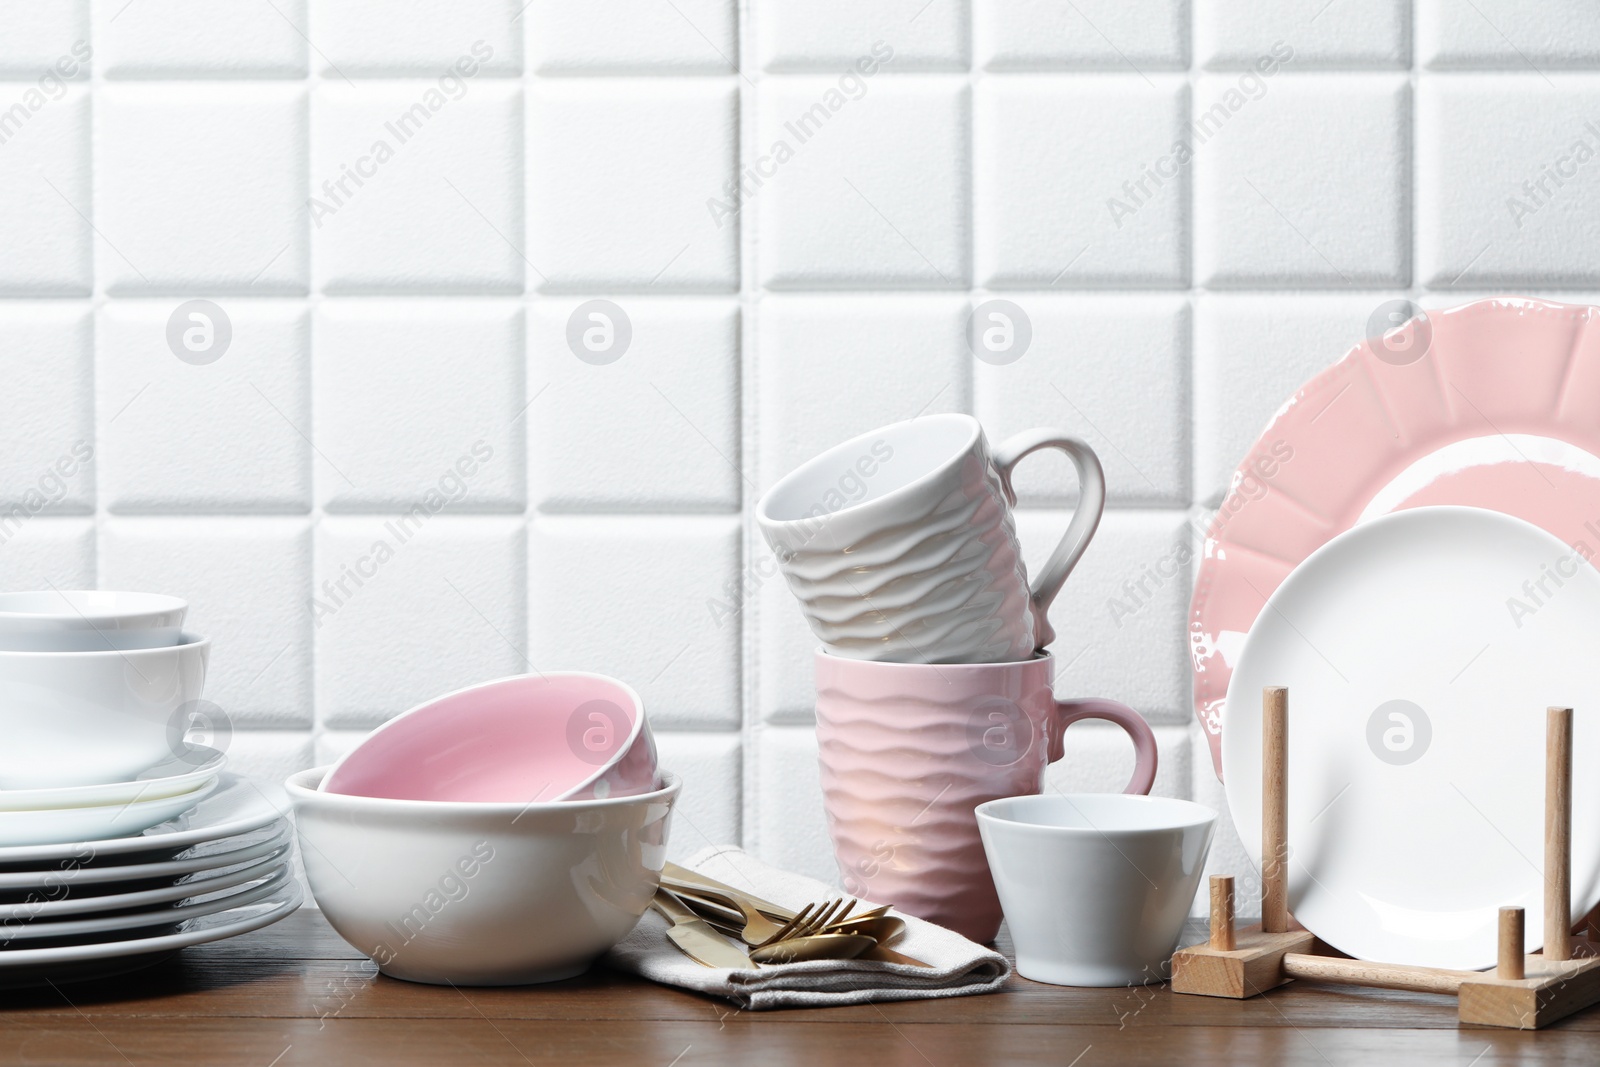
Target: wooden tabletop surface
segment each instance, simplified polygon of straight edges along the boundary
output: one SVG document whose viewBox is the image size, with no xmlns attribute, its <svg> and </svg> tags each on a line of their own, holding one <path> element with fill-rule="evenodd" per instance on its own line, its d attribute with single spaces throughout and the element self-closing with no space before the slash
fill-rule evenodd
<svg viewBox="0 0 1600 1067">
<path fill-rule="evenodd" d="M 1057 988 L 1015 977 L 995 995 L 819 1009 L 738 1013 L 731 1004 L 598 968 L 578 980 L 516 989 L 458 989 L 417 985 L 377 976 L 372 964 L 337 937 L 316 911 L 304 910 L 265 930 L 188 950 L 154 968 L 116 978 L 0 993 L 0 1063 L 66 1065 L 205 1063 L 276 1067 L 304 1064 L 464 1065 L 649 1064 L 671 1067 L 868 1064 L 877 1067 L 1042 1063 L 1091 1067 L 1106 1064 L 1457 1064 L 1467 1066 L 1600 1063 L 1600 1008 L 1536 1033 L 1457 1028 L 1453 997 L 1292 985 L 1247 1002 L 1175 996 L 1164 986 L 1102 990 Z"/>
</svg>

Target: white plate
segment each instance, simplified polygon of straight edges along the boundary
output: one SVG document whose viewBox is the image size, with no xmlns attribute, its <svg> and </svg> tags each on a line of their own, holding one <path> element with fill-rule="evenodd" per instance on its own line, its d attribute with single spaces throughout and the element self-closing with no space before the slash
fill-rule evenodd
<svg viewBox="0 0 1600 1067">
<path fill-rule="evenodd" d="M 103 913 L 196 897 L 268 876 L 285 861 L 282 855 L 270 855 L 245 865 L 220 872 L 209 872 L 166 886 L 139 890 L 83 896 L 65 896 L 54 899 L 38 894 L 17 902 L 0 904 L 0 924 L 53 919 L 61 916 Z"/>
<path fill-rule="evenodd" d="M 1512 516 L 1471 508 L 1443 507 L 1404 511 L 1359 525 L 1314 551 L 1273 594 L 1249 633 L 1230 685 L 1223 739 L 1225 781 L 1232 818 L 1253 860 L 1260 866 L 1261 689 L 1273 685 L 1289 686 L 1288 902 L 1295 917 L 1330 945 L 1357 958 L 1451 968 L 1482 968 L 1495 964 L 1497 909 L 1505 904 L 1525 907 L 1529 952 L 1541 942 L 1545 723 L 1547 705 L 1574 706 L 1572 914 L 1583 915 L 1600 900 L 1600 673 L 1593 666 L 1600 640 L 1600 573 L 1551 534 Z M 1563 585 L 1544 576 L 1560 569 Z"/>
<path fill-rule="evenodd" d="M 124 856 L 159 852 L 167 856 L 193 845 L 236 835 L 264 826 L 287 814 L 289 807 L 278 785 L 264 787 L 225 771 L 219 778 L 218 788 L 188 813 L 145 830 L 142 834 L 97 841 L 78 840 L 73 843 L 0 847 L 0 867 L 27 864 L 53 864 L 62 861 L 84 862 L 109 856 Z"/>
<path fill-rule="evenodd" d="M 50 938 L 77 937 L 154 926 L 168 926 L 262 900 L 279 891 L 292 876 L 289 865 L 284 861 L 266 879 L 242 889 L 237 888 L 208 895 L 203 898 L 153 906 L 146 910 L 115 915 L 19 924 L 0 924 L 0 953 L 14 947 L 27 947 L 27 942 Z"/>
<path fill-rule="evenodd" d="M 66 861 L 58 868 L 17 871 L 0 871 L 0 891 L 37 889 L 59 893 L 60 887 L 138 881 L 166 877 L 175 878 L 203 871 L 216 869 L 260 858 L 281 847 L 288 841 L 292 831 L 285 822 L 268 827 L 269 832 L 207 843 L 190 850 L 188 855 L 178 859 L 103 866 L 83 866 Z"/>
<path fill-rule="evenodd" d="M 0 952 L 0 978 L 10 985 L 87 976 L 73 973 L 70 965 L 84 962 L 148 956 L 148 963 L 156 963 L 178 949 L 235 936 L 272 924 L 299 908 L 302 896 L 298 882 L 290 879 L 275 893 L 261 901 L 190 921 L 183 931 L 144 938 L 118 939 L 96 944 L 28 949 L 16 949 Z"/>
<path fill-rule="evenodd" d="M 138 833 L 169 820 L 193 807 L 217 787 L 213 779 L 186 793 L 154 799 L 90 807 L 72 807 L 50 810 L 0 811 L 0 843 L 9 846 L 46 845 L 64 842 L 95 841 Z"/>
<path fill-rule="evenodd" d="M 189 744 L 186 755 L 171 757 L 147 769 L 130 781 L 96 785 L 26 790 L 0 790 L 0 811 L 41 810 L 112 805 L 151 800 L 179 795 L 193 790 L 220 773 L 227 759 L 223 753 L 207 746 Z"/>
</svg>

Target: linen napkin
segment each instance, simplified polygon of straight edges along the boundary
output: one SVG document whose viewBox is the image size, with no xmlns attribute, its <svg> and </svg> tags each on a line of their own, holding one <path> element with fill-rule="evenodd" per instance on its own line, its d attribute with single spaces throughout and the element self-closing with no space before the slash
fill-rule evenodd
<svg viewBox="0 0 1600 1067">
<path fill-rule="evenodd" d="M 824 1006 L 982 994 L 997 990 L 1011 974 L 1011 964 L 1003 955 L 927 921 L 903 914 L 908 929 L 890 948 L 930 964 L 929 968 L 875 961 L 805 961 L 750 969 L 708 968 L 692 960 L 667 939 L 668 922 L 652 909 L 645 913 L 637 927 L 605 957 L 608 965 L 661 983 L 724 997 L 749 1010 Z M 792 908 L 840 896 L 839 891 L 821 882 L 766 865 L 735 846 L 713 846 L 695 855 L 683 865 L 761 898 Z M 873 906 L 865 902 L 857 910 Z"/>
</svg>

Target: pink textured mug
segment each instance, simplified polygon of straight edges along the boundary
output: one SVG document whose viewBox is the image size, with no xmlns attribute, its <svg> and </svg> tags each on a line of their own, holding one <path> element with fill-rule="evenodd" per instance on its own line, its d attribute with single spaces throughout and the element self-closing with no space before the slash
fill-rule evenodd
<svg viewBox="0 0 1600 1067">
<path fill-rule="evenodd" d="M 940 924 L 980 943 L 993 940 L 1003 917 L 973 810 L 979 804 L 999 798 L 1040 793 L 1047 764 L 1063 757 L 1063 733 L 1069 724 L 1089 717 L 1110 720 L 1127 732 L 1134 744 L 1137 763 L 1126 793 L 1148 794 L 1159 762 L 1154 735 L 1142 716 L 1124 704 L 1099 698 L 1057 700 L 1051 688 L 1055 661 L 1048 653 L 1023 661 L 983 664 L 907 664 L 848 659 L 820 651 L 816 654 L 817 728 L 823 793 L 830 834 L 846 892 Z"/>
</svg>

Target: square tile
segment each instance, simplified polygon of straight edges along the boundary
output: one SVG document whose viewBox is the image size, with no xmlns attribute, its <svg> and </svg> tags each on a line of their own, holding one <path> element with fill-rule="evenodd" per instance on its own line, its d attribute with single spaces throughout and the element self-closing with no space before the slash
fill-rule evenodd
<svg viewBox="0 0 1600 1067">
<path fill-rule="evenodd" d="M 747 165 L 744 191 L 728 201 L 739 204 L 755 196 L 761 240 L 758 263 L 761 283 L 773 288 L 965 288 L 971 275 L 968 250 L 970 94 L 966 78 L 935 75 L 884 76 L 854 81 L 848 93 L 833 78 L 801 75 L 765 78 L 757 102 L 756 160 Z"/>
<path fill-rule="evenodd" d="M 660 290 L 665 291 L 733 291 L 739 286 L 738 220 L 708 208 L 729 193 L 737 165 L 738 94 L 735 78 L 687 78 L 675 79 L 568 79 L 534 82 L 529 91 L 527 138 L 531 163 L 528 176 L 528 255 L 542 291 Z"/>
<path fill-rule="evenodd" d="M 521 511 L 525 505 L 523 310 L 519 301 L 482 299 L 432 300 L 332 300 L 321 303 L 314 316 L 314 381 L 318 496 L 326 510 L 422 513 Z"/>
<path fill-rule="evenodd" d="M 680 862 L 709 845 L 741 844 L 742 752 L 739 733 L 655 733 L 660 766 L 678 775 L 683 780 L 683 790 L 673 808 L 668 854 L 671 861 Z"/>
<path fill-rule="evenodd" d="M 1194 125 L 1197 284 L 1233 288 L 1404 286 L 1410 282 L 1409 186 L 1410 90 L 1404 75 L 1284 74 L 1263 80 L 1252 71 L 1242 75 L 1211 75 L 1198 80 Z"/>
<path fill-rule="evenodd" d="M 0 201 L 8 206 L 0 216 L 0 246 L 8 251 L 0 262 L 0 296 L 88 296 L 93 289 L 94 247 L 90 134 L 90 100 L 87 88 L 58 82 L 53 85 L 0 84 L 0 151 L 4 152 L 6 166 L 0 169 Z M 103 255 L 116 255 L 101 242 Z"/>
<path fill-rule="evenodd" d="M 755 748 L 754 779 L 747 794 L 754 810 L 748 821 L 754 824 L 746 842 L 750 851 L 765 863 L 820 880 L 826 884 L 839 885 L 841 880 L 825 818 L 814 728 L 768 727 L 756 730 L 751 742 Z"/>
<path fill-rule="evenodd" d="M 168 518 L 112 519 L 101 533 L 99 578 L 102 588 L 157 589 L 189 600 L 186 628 L 213 641 L 203 698 L 219 706 L 236 727 L 310 727 L 312 723 L 312 619 L 305 594 L 311 580 L 311 531 L 308 519 Z"/>
<path fill-rule="evenodd" d="M 777 566 L 776 559 L 758 531 L 750 536 L 750 562 L 745 570 L 740 593 L 726 600 L 750 619 L 756 628 L 754 682 L 757 715 L 764 722 L 788 724 L 809 724 L 815 721 L 814 653 L 820 644 Z"/>
<path fill-rule="evenodd" d="M 740 317 L 738 302 L 724 298 L 622 297 L 609 308 L 581 298 L 545 298 L 531 305 L 529 395 L 536 398 L 528 409 L 530 480 L 535 504 L 544 511 L 738 511 L 741 499 L 739 335 Z M 612 346 L 605 351 L 591 351 L 583 339 L 595 330 L 594 343 Z M 622 339 L 616 330 L 626 330 L 627 347 L 617 354 Z"/>
<path fill-rule="evenodd" d="M 232 300 L 186 313 L 191 301 L 113 301 L 99 308 L 96 333 L 96 386 L 100 416 L 100 497 L 112 512 L 309 512 L 311 505 L 312 478 L 309 314 L 301 302 Z M 168 335 L 173 330 L 204 330 L 209 320 L 213 347 L 227 328 L 231 336 L 215 361 L 198 365 L 174 354 Z"/>
<path fill-rule="evenodd" d="M 1164 504 L 1185 507 L 1189 500 L 1190 396 L 1190 314 L 1186 296 L 1070 296 L 1020 293 L 1008 307 L 977 297 L 978 329 L 993 329 L 992 321 L 1016 331 L 1009 321 L 1017 310 L 1032 336 L 1025 352 L 1007 364 L 979 361 L 975 368 L 976 410 L 991 441 L 996 444 L 1021 431 L 1040 426 L 1058 428 L 1084 440 L 1097 454 L 1105 471 L 1108 503 L 1113 506 Z M 1077 500 L 1077 479 L 1069 458 L 1057 451 L 1041 451 L 1019 464 L 1013 483 L 1023 505 L 1063 506 Z"/>
<path fill-rule="evenodd" d="M 1595 20 L 1593 7 L 1582 0 L 1418 0 L 1415 11 L 1418 65 L 1434 69 L 1497 69 L 1524 73 L 1547 72 L 1564 68 L 1592 67 L 1600 63 L 1600 21 Z"/>
<path fill-rule="evenodd" d="M 625 74 L 732 73 L 738 66 L 738 30 L 736 4 L 730 0 L 675 0 L 671 5 L 654 0 L 588 0 L 580 5 L 562 0 L 530 0 L 520 19 L 526 27 L 530 68 L 538 74 Z"/>
<path fill-rule="evenodd" d="M 319 55 L 319 71 L 326 77 L 345 78 L 406 75 L 446 77 L 459 62 L 463 71 L 479 63 L 495 76 L 516 76 L 522 72 L 522 29 L 516 17 L 522 4 L 514 0 L 314 0 L 309 35 Z"/>
<path fill-rule="evenodd" d="M 320 726 L 337 729 L 370 728 L 425 700 L 488 679 L 534 670 L 525 651 L 524 633 L 527 604 L 523 522 L 520 517 L 466 517 L 416 514 L 391 518 L 332 516 L 317 527 L 313 591 L 309 606 L 316 645 L 316 704 Z"/>
<path fill-rule="evenodd" d="M 966 346 L 965 331 L 970 305 L 963 296 L 888 294 L 766 296 L 758 307 L 756 375 L 759 486 L 765 488 L 797 466 L 840 441 L 878 427 L 929 413 L 970 410 L 972 357 Z"/>
<path fill-rule="evenodd" d="M 1300 70 L 1325 68 L 1404 68 L 1410 63 L 1410 5 L 1404 0 L 1342 0 L 1331 4 L 1324 0 L 1195 0 L 1195 60 L 1206 69 L 1248 69 L 1263 60 L 1277 59 Z"/>
<path fill-rule="evenodd" d="M 94 507 L 97 457 L 94 411 L 92 318 L 86 302 L 0 302 L 0 374 L 6 383 L 7 417 L 0 421 L 0 531 L 43 513 L 84 514 Z"/>
<path fill-rule="evenodd" d="M 973 31 L 978 65 L 988 70 L 1051 69 L 1091 69 L 1140 72 L 1185 68 L 1188 64 L 1189 3 L 1185 0 L 1146 0 L 1135 5 L 1111 0 L 1075 0 L 1070 4 L 1059 4 L 1049 0 L 976 0 Z"/>
<path fill-rule="evenodd" d="M 448 94 L 429 82 L 323 83 L 316 92 L 311 155 L 311 196 L 308 202 L 318 289 L 331 293 L 410 291 L 522 293 L 524 283 L 522 200 L 522 108 L 520 84 L 482 78 L 457 80 Z"/>
<path fill-rule="evenodd" d="M 1188 157 L 1178 150 L 1188 121 L 1188 91 L 1183 77 L 1100 74 L 1064 76 L 1055 74 L 984 77 L 976 93 L 974 222 L 977 283 L 990 287 L 1103 286 L 1176 286 L 1188 277 Z"/>
<path fill-rule="evenodd" d="M 313 737 L 313 766 L 321 766 L 334 763 L 370 734 L 371 730 L 318 730 Z"/>
<path fill-rule="evenodd" d="M 1133 748 L 1127 734 L 1116 725 L 1088 719 L 1068 727 L 1064 737 L 1065 758 L 1047 768 L 1044 792 L 1075 793 L 1093 792 L 1120 793 L 1127 787 L 1135 765 Z M 1191 791 L 1191 745 L 1188 726 L 1154 726 L 1158 755 L 1157 775 L 1150 795 L 1189 799 Z M 1075 693 L 1071 690 L 1060 693 L 1063 698 L 1071 698 Z"/>
<path fill-rule="evenodd" d="M 45 589 L 49 587 L 87 589 L 97 587 L 95 557 L 96 532 L 93 519 L 43 517 L 20 521 L 0 508 L 0 569 L 6 576 L 8 590 Z"/>
<path fill-rule="evenodd" d="M 262 295 L 305 292 L 309 281 L 305 193 L 306 95 L 300 84 L 209 84 L 202 93 L 180 84 L 120 84 L 97 89 L 95 116 L 96 161 L 95 224 L 109 246 L 96 258 L 100 282 L 110 295 L 205 292 Z"/>
<path fill-rule="evenodd" d="M 313 747 L 310 737 L 302 731 L 263 729 L 244 729 L 235 731 L 224 739 L 229 761 L 229 770 L 256 783 L 267 797 L 278 803 L 281 811 L 288 813 L 290 805 L 282 797 L 282 783 L 290 775 L 313 765 Z"/>
<path fill-rule="evenodd" d="M 1126 702 L 1157 724 L 1182 724 L 1189 720 L 1190 670 L 1184 623 L 1191 591 L 1191 565 L 1200 543 L 1184 511 L 1107 511 L 1093 541 L 1055 600 L 1048 616 L 1057 636 L 1050 648 L 1057 660 L 1056 691 L 1064 696 L 1102 696 Z M 1016 513 L 1016 525 L 1028 573 L 1037 575 L 1067 527 L 1069 512 L 1025 509 Z"/>
<path fill-rule="evenodd" d="M 1435 288 L 1591 285 L 1600 279 L 1600 266 L 1583 236 L 1600 229 L 1600 116 L 1600 74 L 1461 75 L 1425 76 L 1419 87 L 1417 165 L 1417 242 L 1420 283 Z"/>
<path fill-rule="evenodd" d="M 1235 915 L 1255 919 L 1261 912 L 1262 884 L 1230 815 L 1224 785 L 1215 776 L 1208 743 L 1196 725 L 1191 730 L 1193 777 L 1190 798 L 1219 812 L 1210 852 L 1207 857 L 1202 887 L 1208 885 L 1210 875 L 1232 875 L 1235 880 Z M 1209 914 L 1208 891 L 1199 891 L 1191 911 L 1192 916 L 1204 916 Z"/>
<path fill-rule="evenodd" d="M 1208 294 L 1199 298 L 1196 309 L 1194 379 L 1194 492 L 1196 501 L 1209 508 L 1220 507 L 1238 465 L 1284 403 L 1308 380 L 1344 356 L 1367 335 L 1369 319 L 1382 304 L 1404 294 L 1372 293 L 1368 294 Z"/>
<path fill-rule="evenodd" d="M 876 58 L 898 70 L 965 70 L 969 64 L 968 0 L 887 0 L 866 4 L 843 0 L 751 0 L 750 18 L 753 23 L 758 62 L 766 71 L 838 70 L 843 72 L 862 58 Z"/>
<path fill-rule="evenodd" d="M 0 77 L 34 79 L 45 75 L 62 58 L 87 61 L 93 50 L 90 44 L 88 0 L 60 0 L 44 4 L 36 0 L 5 0 L 0 6 L 0 21 L 6 29 L 0 40 Z"/>
<path fill-rule="evenodd" d="M 272 4 L 246 0 L 94 0 L 94 37 L 99 56 L 99 69 L 109 78 L 231 77 L 298 78 L 307 73 L 306 0 L 273 0 Z"/>
<path fill-rule="evenodd" d="M 542 670 L 586 668 L 626 680 L 642 695 L 653 724 L 663 730 L 691 728 L 734 728 L 742 723 L 740 669 L 741 625 L 713 610 L 739 567 L 740 529 L 737 517 L 655 516 L 618 517 L 540 516 L 529 527 L 529 658 Z"/>
</svg>

